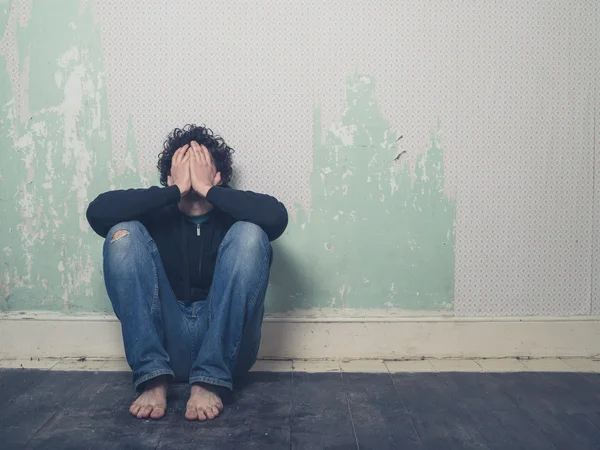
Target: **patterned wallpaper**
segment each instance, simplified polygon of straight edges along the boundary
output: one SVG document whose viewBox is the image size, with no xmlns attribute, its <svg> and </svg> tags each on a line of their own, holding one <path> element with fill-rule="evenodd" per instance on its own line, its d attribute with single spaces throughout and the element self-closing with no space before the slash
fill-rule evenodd
<svg viewBox="0 0 600 450">
<path fill-rule="evenodd" d="M 460 315 L 562 315 L 590 313 L 594 172 L 594 94 L 597 87 L 598 35 L 598 2 L 558 2 L 509 2 L 505 3 L 465 2 L 461 14 L 458 104 L 455 148 L 460 152 L 460 182 L 457 219 L 456 274 L 456 313 Z"/>
<path fill-rule="evenodd" d="M 595 164 L 594 187 L 594 206 L 593 229 L 593 255 L 592 266 L 593 270 L 592 277 L 592 315 L 600 315 L 600 88 L 598 84 L 600 81 L 600 57 L 596 56 L 596 68 L 595 91 L 594 105 L 595 115 L 595 135 L 594 156 Z M 600 48 L 600 32 L 595 35 L 596 41 L 597 55 Z M 596 16 L 598 20 L 597 25 L 597 31 L 600 26 L 600 7 L 599 5 Z"/>
<path fill-rule="evenodd" d="M 454 230 L 438 227 L 436 245 L 454 244 L 454 261 L 446 250 L 441 270 L 433 252 L 418 260 L 422 267 L 454 273 L 436 292 L 447 296 L 429 303 L 462 316 L 566 315 L 600 314 L 600 183 L 599 132 L 600 8 L 596 0 L 460 1 L 447 0 L 381 1 L 330 0 L 164 1 L 81 0 L 52 8 L 42 2 L 16 0 L 0 3 L 4 30 L 0 46 L 0 93 L 4 95 L 1 143 L 15 151 L 1 154 L 3 165 L 19 166 L 14 173 L 2 172 L 3 191 L 16 207 L 0 224 L 15 231 L 0 256 L 14 270 L 2 273 L 0 289 L 10 309 L 59 285 L 58 298 L 35 304 L 35 308 L 97 310 L 107 305 L 97 270 L 97 242 L 86 234 L 81 217 L 85 201 L 107 183 L 122 187 L 133 181 L 155 182 L 155 160 L 167 132 L 186 123 L 206 123 L 236 149 L 236 182 L 240 187 L 272 193 L 285 202 L 293 214 L 295 232 L 304 231 L 305 215 L 322 202 L 311 194 L 322 187 L 312 165 L 327 172 L 326 158 L 336 158 L 338 149 L 361 143 L 380 146 L 377 163 L 386 185 L 372 191 L 395 191 L 398 172 L 412 178 L 410 189 L 425 191 L 431 172 L 442 185 L 436 201 Z M 348 96 L 348 79 L 364 73 L 372 90 L 367 97 Z M 47 161 L 81 175 L 83 186 L 69 185 L 58 172 L 49 174 Z M 375 262 L 386 271 L 382 279 L 399 270 L 400 258 L 382 248 L 386 256 Z M 372 304 L 368 288 L 361 288 L 359 306 Z M 368 102 L 378 114 L 365 113 L 352 99 Z M 393 283 L 382 287 L 393 298 L 404 287 Z M 393 151 L 402 154 L 400 172 L 388 157 Z M 69 212 L 74 222 L 47 219 L 50 210 L 56 218 Z M 332 250 L 332 240 L 314 243 L 314 249 Z M 346 172 L 338 171 L 338 185 L 323 189 L 342 189 Z M 79 135 L 77 125 L 91 122 L 88 135 Z M 331 305 L 349 293 L 343 283 Z M 361 114 L 361 129 L 346 121 Z M 334 260 L 336 271 L 344 271 L 344 260 Z M 346 238 L 349 243 L 358 228 L 348 228 Z M 47 256 L 56 247 L 58 262 Z M 325 240 L 321 229 L 309 234 Z M 418 310 L 420 298 L 409 301 Z M 75 94 L 80 104 L 69 103 Z M 330 153 L 314 155 L 321 148 Z"/>
<path fill-rule="evenodd" d="M 424 150 L 429 128 L 439 119 L 445 134 L 446 192 L 457 196 L 455 293 L 454 308 L 457 315 L 557 315 L 590 313 L 594 172 L 594 112 L 597 105 L 598 46 L 598 7 L 595 1 L 535 1 L 477 2 L 469 1 L 369 2 L 327 1 L 241 2 L 148 1 L 144 2 L 97 1 L 97 16 L 101 25 L 114 143 L 116 150 L 124 146 L 127 120 L 131 115 L 143 162 L 150 167 L 163 135 L 175 125 L 204 118 L 236 146 L 241 185 L 276 193 L 287 203 L 310 204 L 311 135 L 313 103 L 321 105 L 324 124 L 330 123 L 343 108 L 343 80 L 355 68 L 377 79 L 377 98 L 394 131 L 404 135 L 403 145 L 411 161 Z M 600 312 L 597 275 L 594 312 Z M 274 173 L 286 183 L 272 183 Z"/>
</svg>

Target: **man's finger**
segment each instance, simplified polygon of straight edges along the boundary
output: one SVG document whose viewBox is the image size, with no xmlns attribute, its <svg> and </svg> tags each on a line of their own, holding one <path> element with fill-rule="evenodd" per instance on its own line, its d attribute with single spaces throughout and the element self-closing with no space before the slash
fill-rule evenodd
<svg viewBox="0 0 600 450">
<path fill-rule="evenodd" d="M 207 162 L 206 158 L 202 149 L 205 146 L 198 144 L 197 145 L 195 148 L 196 155 L 198 159 L 199 162 L 204 165 L 204 164 L 208 163 Z"/>
<path fill-rule="evenodd" d="M 191 144 L 191 149 L 196 162 L 201 163 L 203 162 L 200 153 L 200 146 L 196 141 L 192 141 Z"/>
<path fill-rule="evenodd" d="M 202 145 L 201 146 L 201 152 L 205 160 L 205 161 L 208 165 L 212 165 L 212 158 L 209 151 L 206 146 Z"/>
<path fill-rule="evenodd" d="M 202 145 L 201 144 L 200 148 L 204 156 L 209 160 L 210 160 L 210 153 L 207 148 L 206 146 Z"/>
<path fill-rule="evenodd" d="M 179 153 L 180 155 L 181 148 L 180 148 L 176 150 L 172 157 L 171 161 L 172 165 L 177 164 L 178 158 Z"/>
<path fill-rule="evenodd" d="M 173 163 L 178 164 L 180 160 L 181 155 L 185 146 L 182 146 L 176 151 L 173 157 Z"/>
<path fill-rule="evenodd" d="M 172 163 L 177 164 L 181 161 L 182 156 L 184 155 L 186 151 L 189 146 L 186 144 L 178 149 L 173 156 Z"/>
<path fill-rule="evenodd" d="M 192 146 L 188 152 L 189 155 L 191 159 L 191 163 L 195 165 L 198 161 L 197 153 L 194 147 Z"/>
<path fill-rule="evenodd" d="M 196 141 L 192 141 L 191 143 L 192 149 L 194 152 L 196 157 L 198 157 L 199 156 L 200 146 Z"/>
<path fill-rule="evenodd" d="M 182 147 L 182 151 L 179 158 L 180 158 L 180 163 L 185 156 L 189 154 L 189 148 L 190 148 L 189 144 L 187 144 Z"/>
</svg>

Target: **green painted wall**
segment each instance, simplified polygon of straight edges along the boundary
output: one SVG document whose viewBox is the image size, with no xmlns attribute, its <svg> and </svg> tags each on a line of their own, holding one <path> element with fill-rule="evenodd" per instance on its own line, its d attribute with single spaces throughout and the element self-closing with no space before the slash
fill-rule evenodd
<svg viewBox="0 0 600 450">
<path fill-rule="evenodd" d="M 99 31 L 93 19 L 91 8 L 79 12 L 80 1 L 63 1 L 59 9 L 54 2 L 35 1 L 27 25 L 24 29 L 15 18 L 8 22 L 10 3 L 3 6 L 3 40 L 16 40 L 16 59 L 9 52 L 0 59 L 0 147 L 0 236 L 0 279 L 1 311 L 39 309 L 72 312 L 102 311 L 110 306 L 105 295 L 101 275 L 100 240 L 89 231 L 84 214 L 88 201 L 96 194 L 113 186 L 123 187 L 138 182 L 131 169 L 114 167 L 111 156 L 111 139 Z M 131 139 L 129 150 L 136 144 Z M 15 71 L 19 78 L 10 77 Z"/>
<path fill-rule="evenodd" d="M 454 278 L 454 242 L 455 202 L 444 194 L 444 168 L 439 126 L 431 131 L 429 146 L 418 156 L 414 171 L 405 163 L 405 153 L 396 159 L 401 151 L 397 145 L 401 138 L 389 128 L 388 121 L 382 116 L 374 96 L 375 83 L 372 77 L 355 73 L 348 77 L 346 88 L 346 105 L 339 122 L 325 125 L 324 137 L 319 106 L 314 110 L 313 169 L 311 177 L 312 208 L 307 212 L 297 205 L 284 241 L 279 246 L 269 299 L 271 311 L 284 311 L 295 308 L 396 308 L 410 310 L 451 310 L 453 306 Z"/>
<path fill-rule="evenodd" d="M 110 188 L 136 187 L 147 182 L 139 175 L 136 138 L 130 117 L 124 165 L 117 165 L 113 157 L 100 36 L 90 5 L 80 10 L 80 1 L 59 2 L 33 1 L 26 26 L 22 26 L 16 16 L 9 14 L 12 2 L 0 5 L 1 43 L 0 68 L 0 311 L 50 310 L 68 313 L 102 311 L 111 309 L 103 287 L 101 264 L 101 240 L 88 229 L 84 214 L 87 203 L 99 193 Z M 313 170 L 310 179 L 312 202 L 310 210 L 295 206 L 288 231 L 276 246 L 276 256 L 268 302 L 269 313 L 312 308 L 396 308 L 414 310 L 450 310 L 453 303 L 455 202 L 444 194 L 444 171 L 440 124 L 431 130 L 430 143 L 416 158 L 416 169 L 410 170 L 406 155 L 394 161 L 399 152 L 398 137 L 380 112 L 375 99 L 373 78 L 353 73 L 347 80 L 347 103 L 339 122 L 322 124 L 319 106 L 314 109 Z"/>
</svg>

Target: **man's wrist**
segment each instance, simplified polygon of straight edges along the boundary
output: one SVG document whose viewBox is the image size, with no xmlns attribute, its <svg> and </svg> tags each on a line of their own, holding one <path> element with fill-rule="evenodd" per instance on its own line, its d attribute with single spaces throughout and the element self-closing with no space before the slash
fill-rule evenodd
<svg viewBox="0 0 600 450">
<path fill-rule="evenodd" d="M 181 190 L 180 192 L 179 187 L 175 184 L 171 184 L 171 185 L 165 188 L 169 199 L 172 202 L 178 202 L 182 197 Z"/>
<path fill-rule="evenodd" d="M 177 184 L 176 185 L 178 188 L 181 196 L 184 196 L 186 193 L 186 191 L 184 191 L 182 186 Z"/>
<path fill-rule="evenodd" d="M 205 186 L 200 186 L 196 191 L 197 193 L 203 197 L 206 197 L 208 193 L 208 191 L 214 186 L 210 185 L 203 185 Z"/>
</svg>

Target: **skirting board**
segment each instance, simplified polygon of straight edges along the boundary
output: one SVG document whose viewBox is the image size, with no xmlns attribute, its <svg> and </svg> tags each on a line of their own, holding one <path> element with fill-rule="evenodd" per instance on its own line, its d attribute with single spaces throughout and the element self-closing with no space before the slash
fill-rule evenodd
<svg viewBox="0 0 600 450">
<path fill-rule="evenodd" d="M 267 359 L 375 359 L 464 358 L 545 357 L 588 357 L 600 355 L 600 317 L 585 317 L 565 318 L 471 318 L 439 317 L 351 318 L 287 318 L 265 317 L 260 356 Z M 113 316 L 70 316 L 48 313 L 9 313 L 0 317 L 0 358 L 50 358 L 57 357 L 118 358 L 124 356 L 119 323 Z"/>
</svg>

